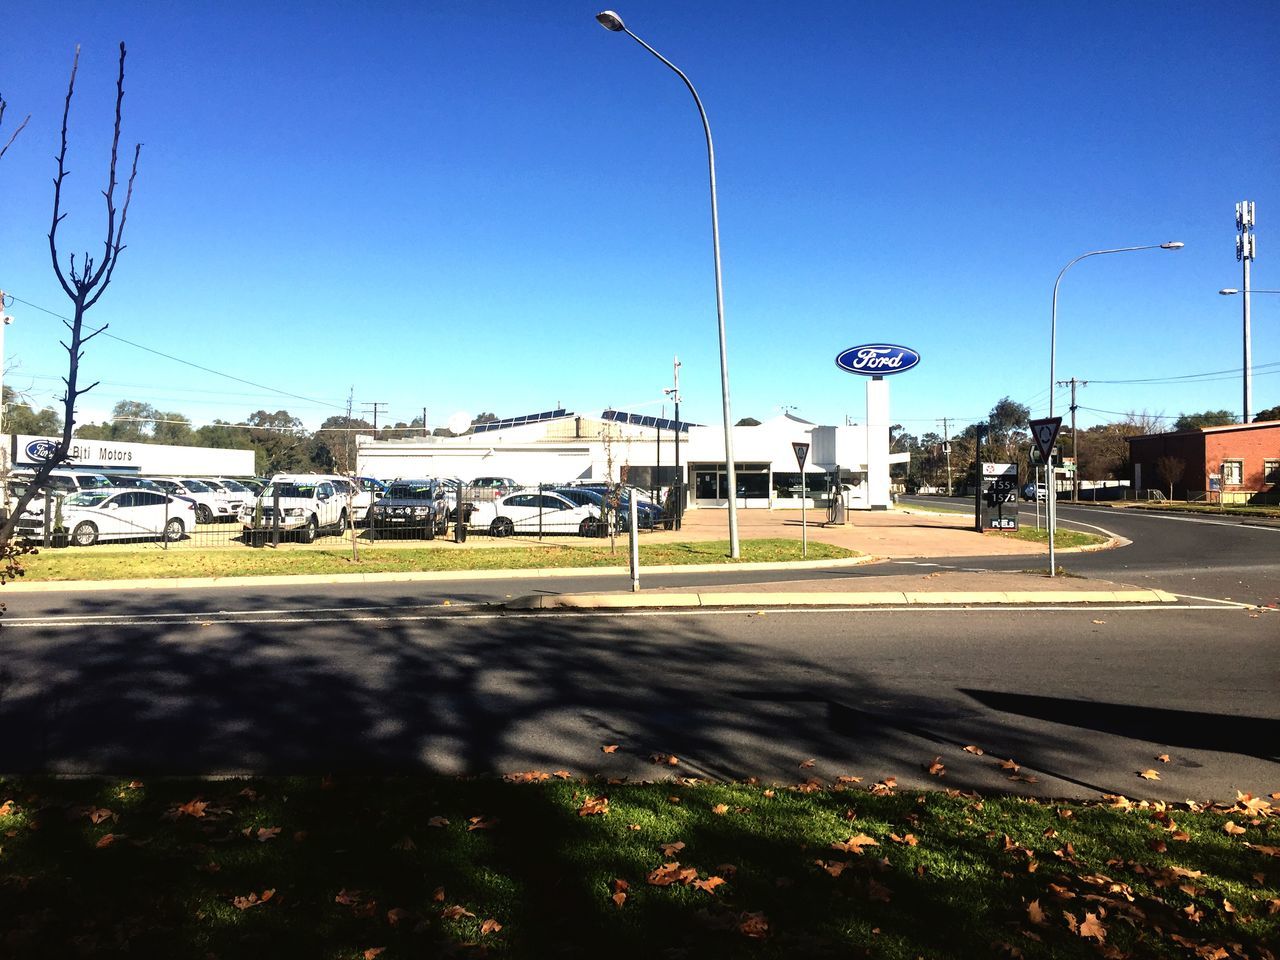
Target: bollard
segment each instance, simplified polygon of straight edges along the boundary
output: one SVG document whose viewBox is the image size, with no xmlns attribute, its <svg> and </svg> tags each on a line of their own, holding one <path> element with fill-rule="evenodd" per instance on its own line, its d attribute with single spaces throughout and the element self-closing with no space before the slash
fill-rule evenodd
<svg viewBox="0 0 1280 960">
<path fill-rule="evenodd" d="M 634 489 L 629 499 L 630 564 L 631 578 L 631 588 L 634 593 L 639 591 L 638 527 L 638 510 L 636 497 Z"/>
</svg>

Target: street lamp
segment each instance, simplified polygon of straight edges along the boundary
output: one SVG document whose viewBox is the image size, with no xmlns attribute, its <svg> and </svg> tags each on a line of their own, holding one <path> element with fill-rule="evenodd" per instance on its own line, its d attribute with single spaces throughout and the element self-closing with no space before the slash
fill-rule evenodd
<svg viewBox="0 0 1280 960">
<path fill-rule="evenodd" d="M 1170 241 L 1165 243 L 1098 250 L 1085 253 L 1068 262 L 1059 273 L 1053 286 L 1051 321 L 1051 343 L 1049 381 L 1049 418 L 1054 417 L 1054 397 L 1055 383 L 1057 307 L 1059 285 L 1066 272 L 1075 264 L 1084 259 L 1099 255 L 1157 249 L 1170 250 L 1182 249 L 1184 242 Z M 1049 532 L 1049 577 L 1056 577 L 1055 531 L 1056 527 L 1056 473 L 1053 462 L 1052 451 L 1048 451 L 1048 473 L 1050 481 L 1047 485 L 1047 520 Z"/>
<path fill-rule="evenodd" d="M 1248 297 L 1254 293 L 1269 294 L 1280 294 L 1280 290 L 1268 289 L 1258 289 L 1249 287 L 1245 290 L 1243 338 L 1243 356 L 1244 360 L 1243 377 L 1243 399 L 1242 422 L 1247 423 L 1252 410 L 1252 382 L 1250 328 L 1249 316 Z M 1222 288 L 1218 294 L 1226 296 L 1237 295 L 1242 292 L 1236 288 Z M 1246 259 L 1246 268 L 1249 263 Z"/>
<path fill-rule="evenodd" d="M 701 119 L 706 139 L 709 169 L 714 268 L 720 360 L 726 473 L 728 489 L 728 522 L 731 559 L 738 559 L 740 555 L 736 506 L 736 474 L 732 443 L 732 425 L 724 318 L 714 152 L 712 137 L 706 113 L 698 94 L 688 77 L 674 64 L 629 30 L 615 11 L 606 10 L 595 15 L 598 22 L 609 31 L 625 33 L 678 75 L 692 95 Z"/>
</svg>

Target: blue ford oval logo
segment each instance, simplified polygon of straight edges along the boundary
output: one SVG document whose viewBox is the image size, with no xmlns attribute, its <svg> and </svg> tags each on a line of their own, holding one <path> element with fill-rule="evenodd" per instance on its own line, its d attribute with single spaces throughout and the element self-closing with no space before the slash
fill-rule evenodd
<svg viewBox="0 0 1280 960">
<path fill-rule="evenodd" d="M 46 439 L 39 439 L 29 442 L 25 447 L 25 451 L 29 459 L 36 461 L 45 461 L 51 459 L 57 451 L 58 444 L 54 441 Z"/>
<path fill-rule="evenodd" d="M 886 344 L 868 344 L 849 348 L 841 352 L 836 359 L 836 365 L 847 372 L 870 376 L 882 376 L 904 372 L 919 364 L 921 357 L 916 351 L 902 346 Z"/>
</svg>

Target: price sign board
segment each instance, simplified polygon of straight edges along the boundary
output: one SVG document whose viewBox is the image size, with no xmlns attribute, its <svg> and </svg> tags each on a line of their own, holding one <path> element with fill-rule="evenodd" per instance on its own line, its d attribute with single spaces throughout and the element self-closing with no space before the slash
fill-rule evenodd
<svg viewBox="0 0 1280 960">
<path fill-rule="evenodd" d="M 1019 482 L 1017 464 L 983 463 L 981 467 L 981 480 L 978 491 L 975 513 L 975 526 L 980 532 L 993 531 L 1016 531 L 1018 527 L 1018 509 L 1017 505 Z"/>
</svg>

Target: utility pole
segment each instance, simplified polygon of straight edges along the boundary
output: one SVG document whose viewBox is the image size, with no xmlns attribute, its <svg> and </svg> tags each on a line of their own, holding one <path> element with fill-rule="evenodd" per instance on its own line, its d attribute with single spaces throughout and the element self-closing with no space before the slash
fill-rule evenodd
<svg viewBox="0 0 1280 960">
<path fill-rule="evenodd" d="M 361 407 L 368 408 L 372 408 L 372 427 L 376 438 L 377 428 L 377 423 L 379 408 L 385 408 L 388 404 L 385 402 L 364 402 Z"/>
<path fill-rule="evenodd" d="M 429 436 L 429 433 L 427 425 L 427 409 L 424 405 L 422 415 L 422 420 L 423 436 L 425 437 Z"/>
<path fill-rule="evenodd" d="M 1242 263 L 1243 277 L 1242 295 L 1243 311 L 1243 400 L 1242 423 L 1249 424 L 1252 412 L 1252 383 L 1250 315 L 1250 266 L 1255 257 L 1256 249 L 1253 231 L 1255 220 L 1255 202 L 1243 201 L 1236 204 L 1236 223 L 1237 229 L 1236 252 L 1237 260 Z"/>
<path fill-rule="evenodd" d="M 944 438 L 943 449 L 946 460 L 947 484 L 947 494 L 950 498 L 953 494 L 952 475 L 950 453 L 948 418 L 944 417 L 942 421 L 944 432 Z"/>
<path fill-rule="evenodd" d="M 355 473 L 355 465 L 353 453 L 354 433 L 351 428 L 353 409 L 354 386 L 350 386 L 346 412 L 347 428 L 346 433 L 348 450 L 347 455 L 348 466 L 353 474 Z"/>
<path fill-rule="evenodd" d="M 681 364 L 676 355 L 673 362 L 674 380 L 674 387 L 664 389 L 664 393 L 672 396 L 674 403 L 674 440 L 675 482 L 673 486 L 673 493 L 675 505 L 675 512 L 673 525 L 676 530 L 681 529 L 684 497 L 680 464 L 679 445 L 680 426 L 679 411 L 679 406 L 681 399 L 679 392 L 679 371 Z"/>
<path fill-rule="evenodd" d="M 1078 502 L 1079 498 L 1079 473 L 1078 440 L 1076 421 L 1076 413 L 1077 409 L 1076 394 L 1077 385 L 1087 386 L 1088 381 L 1081 381 L 1074 377 L 1069 380 L 1056 381 L 1057 386 L 1071 386 L 1071 401 L 1070 406 L 1072 441 L 1074 467 L 1072 473 L 1072 479 L 1073 501 Z"/>
<path fill-rule="evenodd" d="M 5 358 L 4 351 L 4 338 L 5 328 L 13 322 L 13 317 L 5 313 L 5 307 L 13 301 L 0 289 L 0 435 L 4 431 L 3 422 L 6 411 L 2 396 L 4 365 Z M 6 488 L 3 491 L 3 505 L 7 506 L 7 482 L 9 463 L 7 445 L 0 452 L 0 475 Z"/>
</svg>

